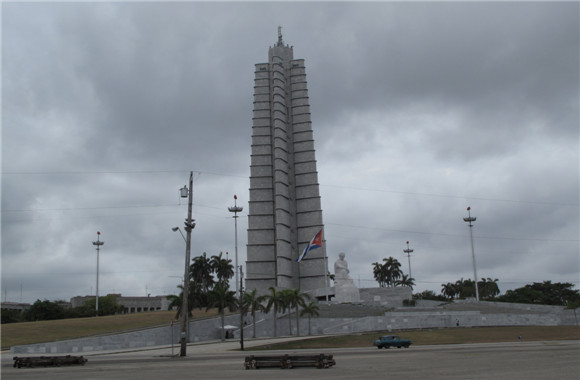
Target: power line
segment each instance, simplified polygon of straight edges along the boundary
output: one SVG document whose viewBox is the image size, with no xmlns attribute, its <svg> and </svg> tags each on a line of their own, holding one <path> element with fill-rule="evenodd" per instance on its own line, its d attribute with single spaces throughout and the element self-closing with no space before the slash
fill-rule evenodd
<svg viewBox="0 0 580 380">
<path fill-rule="evenodd" d="M 394 232 L 408 234 L 419 234 L 426 235 L 445 236 L 465 238 L 465 234 L 454 234 L 435 232 L 414 231 L 406 230 L 389 229 L 381 227 L 367 226 L 360 226 L 343 224 L 333 223 L 326 223 L 326 225 L 332 225 L 346 227 L 351 228 L 355 228 L 371 230 L 376 230 Z M 535 241 L 545 241 L 568 242 L 576 242 L 580 241 L 579 239 L 557 239 L 535 238 L 502 237 L 492 236 L 475 236 L 475 238 L 482 239 L 514 240 Z"/>
<path fill-rule="evenodd" d="M 141 205 L 119 206 L 106 206 L 84 207 L 53 208 L 39 209 L 3 209 L 2 212 L 33 212 L 56 211 L 72 211 L 87 210 L 126 209 L 151 208 L 174 207 L 178 207 L 183 206 L 179 204 L 172 203 L 168 204 L 159 204 Z M 196 207 L 206 208 L 219 210 L 223 210 L 223 207 L 210 206 L 194 203 L 193 205 Z"/>
<path fill-rule="evenodd" d="M 89 210 L 112 209 L 122 209 L 145 208 L 170 207 L 179 206 L 178 204 L 172 204 L 161 204 L 141 205 L 119 206 L 106 206 L 84 207 L 55 208 L 37 209 L 5 209 L 1 212 L 33 212 L 56 211 L 66 211 Z"/>
<path fill-rule="evenodd" d="M 329 187 L 346 189 L 351 190 L 388 193 L 408 195 L 426 196 L 444 198 L 462 199 L 477 200 L 499 202 L 519 203 L 526 204 L 555 205 L 553 206 L 580 206 L 580 203 L 572 202 L 562 202 L 540 201 L 517 200 L 509 199 L 486 198 L 480 197 L 462 196 L 441 194 L 425 193 L 391 190 L 353 187 L 338 185 L 321 185 L 321 187 Z"/>
<path fill-rule="evenodd" d="M 457 195 L 416 192 L 382 189 L 357 187 L 331 184 L 320 184 L 321 187 L 327 187 L 361 191 L 377 192 L 408 195 L 460 199 L 478 200 L 485 201 L 514 203 L 561 206 L 580 206 L 579 202 L 564 202 L 542 201 L 521 200 L 464 196 Z M 83 175 L 106 174 L 154 174 L 177 173 L 188 173 L 190 170 L 135 170 L 113 171 L 98 171 L 32 171 L 28 172 L 22 171 L 12 171 L 2 172 L 3 175 Z M 247 175 L 242 176 L 233 174 L 207 171 L 194 171 L 193 172 L 198 175 L 204 174 L 209 175 L 248 179 Z"/>
<path fill-rule="evenodd" d="M 95 170 L 93 171 L 3 171 L 2 175 L 84 175 L 107 174 L 156 174 L 179 173 L 188 173 L 192 170 L 129 170 L 119 171 L 105 170 L 101 171 Z M 203 174 L 246 179 L 250 177 L 231 174 L 206 171 L 197 171 L 193 170 L 194 174 L 199 175 Z"/>
</svg>

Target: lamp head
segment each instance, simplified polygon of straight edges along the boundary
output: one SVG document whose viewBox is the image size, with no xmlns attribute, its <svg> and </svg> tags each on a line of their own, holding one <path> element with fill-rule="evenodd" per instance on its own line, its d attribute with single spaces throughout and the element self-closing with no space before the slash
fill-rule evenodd
<svg viewBox="0 0 580 380">
<path fill-rule="evenodd" d="M 173 231 L 175 232 L 178 231 L 179 227 L 173 227 L 172 230 Z"/>
</svg>

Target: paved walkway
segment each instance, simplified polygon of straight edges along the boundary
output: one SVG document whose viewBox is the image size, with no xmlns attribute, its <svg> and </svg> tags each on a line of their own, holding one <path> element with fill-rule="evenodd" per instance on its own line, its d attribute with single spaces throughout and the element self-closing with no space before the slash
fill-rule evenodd
<svg viewBox="0 0 580 380">
<path fill-rule="evenodd" d="M 140 356 L 145 355 L 150 356 L 170 356 L 172 355 L 179 356 L 180 352 L 180 345 L 177 341 L 174 346 L 169 345 L 148 347 L 140 347 L 129 349 L 123 349 L 103 351 L 85 352 L 74 353 L 73 356 L 83 356 L 87 357 L 96 356 L 102 356 L 120 354 L 124 356 Z M 241 346 L 239 339 L 231 339 L 223 342 L 219 340 L 199 342 L 200 343 L 188 343 L 186 353 L 187 355 L 235 352 L 239 352 Z M 290 341 L 316 338 L 319 336 L 285 336 L 287 337 L 270 338 L 244 339 L 244 346 L 245 350 L 250 350 L 254 347 Z M 60 356 L 68 354 L 16 354 L 12 355 L 8 350 L 1 353 L 3 361 L 8 357 L 11 361 L 14 356 L 25 356 L 29 357 L 36 356 Z"/>
<path fill-rule="evenodd" d="M 580 350 L 579 341 L 527 342 L 435 346 L 418 346 L 414 348 L 397 350 L 378 350 L 372 346 L 360 348 L 323 350 L 329 354 L 333 354 L 337 364 L 329 369 L 319 369 L 312 367 L 283 370 L 278 368 L 253 370 L 245 370 L 243 366 L 245 354 L 239 351 L 221 352 L 238 348 L 239 342 L 228 341 L 224 343 L 194 344 L 188 346 L 188 358 L 171 358 L 166 355 L 172 349 L 167 347 L 105 355 L 96 352 L 84 366 L 41 367 L 33 368 L 13 368 L 9 360 L 2 359 L 2 379 L 36 380 L 40 378 L 47 380 L 77 379 L 82 380 L 98 380 L 199 379 L 269 380 L 279 378 L 287 380 L 302 380 L 312 378 L 323 380 L 375 379 L 381 377 L 409 379 L 456 380 L 470 379 L 477 380 L 514 379 L 530 380 L 559 379 L 580 379 L 580 368 L 577 361 Z M 247 342 L 249 346 L 260 343 L 273 343 L 296 338 L 287 337 Z"/>
</svg>

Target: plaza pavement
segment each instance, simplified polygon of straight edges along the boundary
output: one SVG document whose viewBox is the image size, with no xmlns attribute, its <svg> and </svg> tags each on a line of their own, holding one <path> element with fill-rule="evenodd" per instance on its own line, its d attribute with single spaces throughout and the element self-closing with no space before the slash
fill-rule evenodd
<svg viewBox="0 0 580 380">
<path fill-rule="evenodd" d="M 239 341 L 214 342 L 187 345 L 187 357 L 171 356 L 171 346 L 155 347 L 147 349 L 86 353 L 82 354 L 89 360 L 86 365 L 13 369 L 12 355 L 6 352 L 2 353 L 1 379 L 86 380 L 121 379 L 125 380 L 196 379 L 312 379 L 323 380 L 395 378 L 402 379 L 523 379 L 530 380 L 557 379 L 580 379 L 580 341 L 519 342 L 428 346 L 413 346 L 408 349 L 377 350 L 368 343 L 370 347 L 308 350 L 252 351 L 252 347 L 303 338 L 283 337 L 282 338 L 249 340 L 245 342 L 246 352 L 239 351 Z M 297 352 L 317 354 L 322 353 L 335 355 L 336 365 L 327 369 L 306 368 L 243 370 L 244 357 L 251 354 L 272 355 L 292 354 Z M 174 345 L 174 354 L 179 354 L 179 345 Z"/>
</svg>

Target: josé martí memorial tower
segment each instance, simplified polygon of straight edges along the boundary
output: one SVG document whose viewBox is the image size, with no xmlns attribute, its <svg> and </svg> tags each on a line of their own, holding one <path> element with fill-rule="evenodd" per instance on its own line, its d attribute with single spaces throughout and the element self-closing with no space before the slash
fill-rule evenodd
<svg viewBox="0 0 580 380">
<path fill-rule="evenodd" d="M 250 177 L 250 187 L 246 276 L 246 290 L 257 289 L 259 294 L 265 294 L 271 285 L 277 289 L 298 288 L 315 296 L 323 295 L 328 286 L 328 268 L 325 245 L 311 251 L 298 263 L 297 260 L 314 236 L 323 229 L 323 222 L 314 145 L 304 59 L 293 59 L 293 47 L 284 44 L 279 26 L 277 43 L 268 50 L 268 62 L 255 64 L 254 98 Z"/>
</svg>

